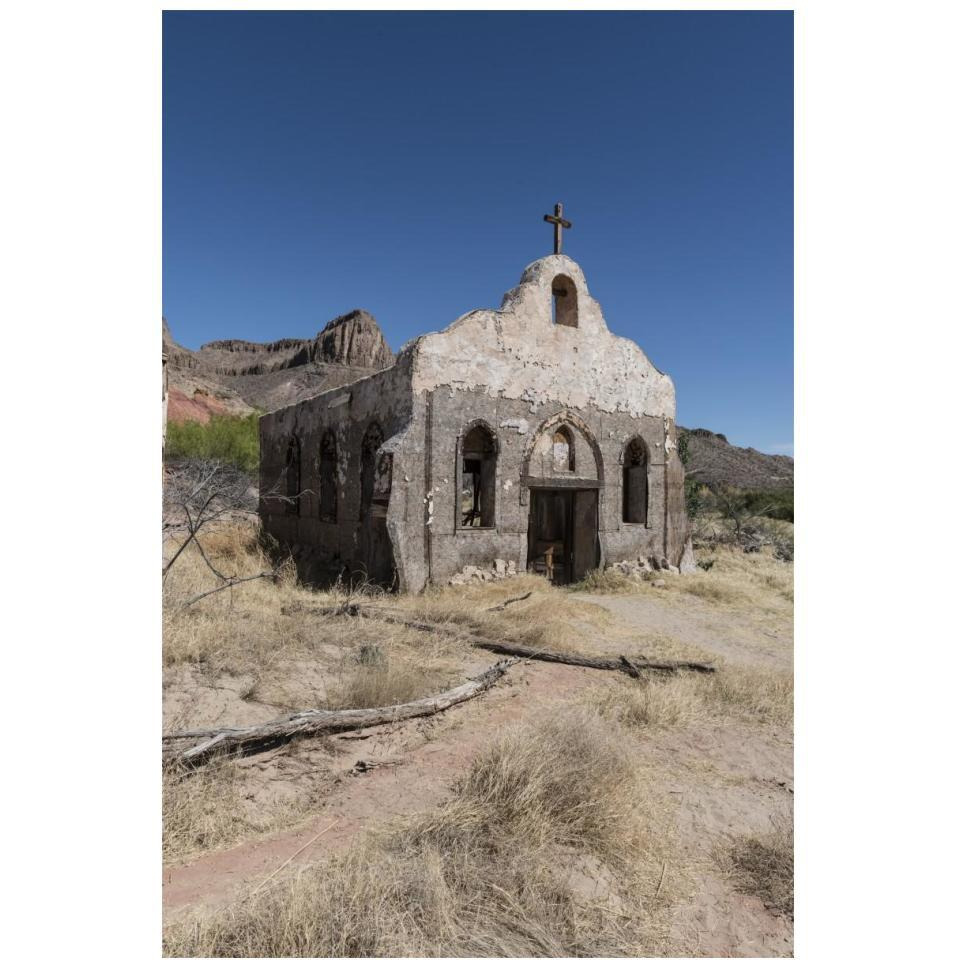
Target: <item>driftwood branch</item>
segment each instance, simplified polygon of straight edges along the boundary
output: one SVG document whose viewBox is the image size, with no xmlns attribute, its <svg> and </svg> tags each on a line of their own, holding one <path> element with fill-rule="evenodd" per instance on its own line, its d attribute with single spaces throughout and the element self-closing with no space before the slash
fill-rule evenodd
<svg viewBox="0 0 960 960">
<path fill-rule="evenodd" d="M 439 695 L 389 707 L 342 710 L 305 710 L 255 726 L 184 731 L 164 735 L 165 757 L 194 763 L 205 760 L 214 754 L 229 749 L 237 749 L 247 753 L 268 748 L 300 736 L 328 734 L 364 728 L 434 714 L 471 699 L 488 689 L 517 661 L 513 659 L 502 660 L 479 675 Z M 201 740 L 198 744 L 183 750 L 173 746 L 171 742 L 186 739 Z"/>
<path fill-rule="evenodd" d="M 704 662 L 679 660 L 653 660 L 640 656 L 629 659 L 625 657 L 601 658 L 554 651 L 503 641 L 476 639 L 470 642 L 472 646 L 519 658 L 531 659 L 596 669 L 622 671 L 636 677 L 644 670 L 674 671 L 687 670 L 710 673 L 715 672 L 716 668 L 712 665 Z"/>
</svg>

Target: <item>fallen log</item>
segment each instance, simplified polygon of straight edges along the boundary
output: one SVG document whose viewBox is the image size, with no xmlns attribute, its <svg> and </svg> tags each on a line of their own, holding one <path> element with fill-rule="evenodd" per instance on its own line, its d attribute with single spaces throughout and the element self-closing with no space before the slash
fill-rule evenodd
<svg viewBox="0 0 960 960">
<path fill-rule="evenodd" d="M 175 759 L 192 763 L 202 762 L 214 754 L 230 749 L 237 749 L 244 753 L 271 748 L 295 737 L 321 735 L 365 728 L 437 713 L 476 697 L 494 684 L 517 660 L 512 658 L 500 661 L 477 676 L 439 695 L 388 707 L 340 710 L 305 710 L 254 726 L 182 731 L 164 735 L 165 759 Z M 174 748 L 172 742 L 186 739 L 202 741 L 184 750 Z"/>
<path fill-rule="evenodd" d="M 673 671 L 686 670 L 711 673 L 717 669 L 711 664 L 703 662 L 679 660 L 652 660 L 639 655 L 629 659 L 625 656 L 610 658 L 593 657 L 532 647 L 506 641 L 496 641 L 477 638 L 471 641 L 472 646 L 518 658 L 531 659 L 596 669 L 619 670 L 636 677 L 643 670 Z"/>
<path fill-rule="evenodd" d="M 676 671 L 685 670 L 708 673 L 716 672 L 716 666 L 705 662 L 681 660 L 653 660 L 640 654 L 630 658 L 623 656 L 611 658 L 592 657 L 578 654 L 570 654 L 527 646 L 508 641 L 487 640 L 465 626 L 459 627 L 455 624 L 443 624 L 413 620 L 369 606 L 362 606 L 353 602 L 332 607 L 315 608 L 317 612 L 326 615 L 343 615 L 375 619 L 426 632 L 444 633 L 466 639 L 472 646 L 518 658 L 531 659 L 596 669 L 619 670 L 639 680 L 642 670 Z M 505 603 L 526 599 L 530 594 L 515 598 Z"/>
</svg>

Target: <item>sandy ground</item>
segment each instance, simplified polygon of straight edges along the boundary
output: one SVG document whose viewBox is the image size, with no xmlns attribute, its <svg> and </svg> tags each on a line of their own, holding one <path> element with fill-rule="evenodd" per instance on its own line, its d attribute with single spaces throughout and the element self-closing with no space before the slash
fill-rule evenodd
<svg viewBox="0 0 960 960">
<path fill-rule="evenodd" d="M 359 832 L 403 814 L 431 808 L 449 796 L 452 783 L 496 733 L 545 708 L 617 680 L 604 672 L 538 662 L 520 664 L 484 696 L 432 718 L 316 741 L 303 741 L 242 761 L 254 773 L 249 801 L 312 796 L 311 815 L 294 827 L 165 868 L 163 875 L 163 904 L 167 921 L 194 909 L 216 909 L 248 894 L 278 871 L 292 870 L 340 849 Z M 793 809 L 793 734 L 778 726 L 732 722 L 650 730 L 642 734 L 642 755 L 659 787 L 676 799 L 675 827 L 686 864 L 664 865 L 664 874 L 683 869 L 696 878 L 696 889 L 676 908 L 671 935 L 676 955 L 727 956 L 791 956 L 793 923 L 768 911 L 758 899 L 738 893 L 717 851 L 735 837 L 763 830 Z M 719 659 L 754 666 L 791 668 L 793 639 L 788 624 L 747 613 L 722 611 L 695 597 L 679 599 L 643 593 L 613 596 L 583 595 L 581 599 L 604 606 L 636 637 L 622 652 L 636 652 L 644 635 L 663 635 L 716 654 Z M 230 722 L 253 722 L 276 714 L 275 705 L 247 699 L 244 716 L 230 716 Z M 597 638 L 584 631 L 582 652 L 610 650 L 609 638 Z M 465 673 L 477 672 L 497 658 L 478 656 Z M 177 684 L 172 685 L 168 707 L 172 719 L 177 714 Z M 357 761 L 377 764 L 366 772 L 356 772 Z M 203 713 L 217 711 L 213 701 Z"/>
</svg>

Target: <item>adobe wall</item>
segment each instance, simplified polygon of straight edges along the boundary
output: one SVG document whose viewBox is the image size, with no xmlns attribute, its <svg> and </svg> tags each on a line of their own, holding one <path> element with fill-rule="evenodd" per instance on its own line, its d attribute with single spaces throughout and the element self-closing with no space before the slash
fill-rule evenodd
<svg viewBox="0 0 960 960">
<path fill-rule="evenodd" d="M 361 446 L 367 427 L 377 422 L 387 438 L 399 434 L 411 418 L 413 400 L 408 362 L 399 362 L 391 368 L 266 415 L 260 419 L 260 496 L 259 511 L 264 531 L 292 549 L 302 576 L 307 582 L 321 582 L 340 571 L 348 573 L 356 569 L 360 558 L 360 500 Z M 336 523 L 320 519 L 319 484 L 319 460 L 321 439 L 328 428 L 333 429 L 338 445 Z M 285 501 L 271 497 L 271 491 L 285 492 L 286 451 L 291 436 L 297 436 L 301 445 L 302 492 L 298 514 L 291 514 Z"/>
<path fill-rule="evenodd" d="M 591 483 L 599 488 L 601 564 L 653 556 L 679 565 L 687 537 L 682 468 L 677 454 L 674 387 L 670 378 L 656 369 L 636 343 L 610 333 L 576 263 L 560 255 L 540 259 L 526 269 L 519 285 L 505 295 L 500 309 L 471 311 L 442 332 L 422 336 L 403 347 L 394 367 L 261 418 L 261 491 L 268 491 L 282 474 L 287 443 L 294 432 L 301 440 L 305 493 L 299 517 L 288 515 L 282 504 L 260 500 L 265 530 L 294 548 L 303 573 L 355 569 L 360 549 L 360 448 L 367 425 L 376 419 L 387 437 L 379 453 L 393 456 L 393 483 L 386 519 L 400 589 L 418 591 L 430 581 L 443 583 L 465 566 L 488 567 L 495 559 L 514 560 L 519 571 L 526 567 L 530 480 L 547 479 L 556 484 Z M 498 442 L 494 527 L 462 528 L 457 492 L 460 443 L 475 423 L 484 422 Z M 627 443 L 639 435 L 649 451 L 649 506 L 645 525 L 622 522 L 622 459 Z M 336 431 L 339 459 L 337 523 L 320 521 L 317 491 L 319 441 L 328 425 Z M 570 428 L 576 452 L 574 473 L 551 478 L 549 459 L 536 453 L 537 438 L 562 422 Z M 556 325 L 551 318 L 553 280 L 559 274 L 575 295 L 577 326 Z"/>
<path fill-rule="evenodd" d="M 660 417 L 613 413 L 590 406 L 574 410 L 555 402 L 531 403 L 494 397 L 481 388 L 466 390 L 435 390 L 423 401 L 424 433 L 432 437 L 424 467 L 424 482 L 431 515 L 423 558 L 408 557 L 407 580 L 412 584 L 423 584 L 429 578 L 442 584 L 466 565 L 490 567 L 495 559 L 514 560 L 519 570 L 526 569 L 531 477 L 558 487 L 599 482 L 599 530 L 601 566 L 621 560 L 664 556 L 678 566 L 686 538 L 682 468 L 674 452 L 672 461 L 665 452 L 676 447 L 675 423 Z M 457 481 L 458 451 L 463 435 L 479 421 L 492 429 L 498 441 L 494 528 L 465 528 L 460 526 Z M 627 524 L 622 519 L 622 455 L 627 444 L 635 437 L 642 437 L 650 453 L 647 523 Z M 532 456 L 540 436 L 550 437 L 560 423 L 567 426 L 575 444 L 575 470 L 551 475 L 549 462 Z"/>
</svg>

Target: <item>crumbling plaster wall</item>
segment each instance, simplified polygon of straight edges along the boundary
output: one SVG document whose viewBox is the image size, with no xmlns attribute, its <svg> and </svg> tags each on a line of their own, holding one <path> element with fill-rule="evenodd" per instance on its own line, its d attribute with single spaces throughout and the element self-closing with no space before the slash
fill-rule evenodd
<svg viewBox="0 0 960 960">
<path fill-rule="evenodd" d="M 530 482 L 540 480 L 555 486 L 594 483 L 599 489 L 599 532 L 601 564 L 640 557 L 665 556 L 678 565 L 686 534 L 683 512 L 683 475 L 666 456 L 667 443 L 676 443 L 675 425 L 661 417 L 609 413 L 590 406 L 574 411 L 554 401 L 544 401 L 533 410 L 528 402 L 492 397 L 481 388 L 458 390 L 439 388 L 431 392 L 425 405 L 424 428 L 431 435 L 425 466 L 430 516 L 422 570 L 415 557 L 407 575 L 412 583 L 426 582 L 428 572 L 434 582 L 444 582 L 466 565 L 490 566 L 495 559 L 515 560 L 519 569 L 526 569 Z M 464 434 L 479 420 L 492 427 L 498 440 L 496 475 L 497 493 L 493 528 L 464 528 L 460 526 L 457 493 L 459 446 Z M 622 457 L 627 443 L 640 435 L 650 450 L 648 518 L 646 524 L 628 524 L 622 520 Z M 570 426 L 576 447 L 575 470 L 571 473 L 545 475 L 532 455 L 543 435 L 550 436 L 559 423 Z"/>
<path fill-rule="evenodd" d="M 551 471 L 534 447 L 547 445 L 554 426 L 570 425 L 575 447 L 574 474 L 555 478 L 558 484 L 599 479 L 601 563 L 640 556 L 666 556 L 677 565 L 686 539 L 682 469 L 676 452 L 675 393 L 671 378 L 656 369 L 636 343 L 609 332 L 599 304 L 591 297 L 580 267 L 568 257 L 554 254 L 528 265 L 518 286 L 505 295 L 500 310 L 477 310 L 466 314 L 442 332 L 423 336 L 407 345 L 400 355 L 411 356 L 416 407 L 423 407 L 425 447 L 429 452 L 425 480 L 429 510 L 423 570 L 409 569 L 411 583 L 429 578 L 442 582 L 466 564 L 482 566 L 497 558 L 514 559 L 522 570 L 526 562 L 529 497 L 526 479 Z M 456 494 L 459 440 L 478 419 L 486 422 L 498 439 L 497 498 L 493 529 L 461 528 Z M 622 462 L 625 445 L 635 436 L 642 436 L 650 453 L 648 518 L 645 524 L 625 524 L 622 519 Z M 552 280 L 562 273 L 577 288 L 577 327 L 552 323 Z"/>
<path fill-rule="evenodd" d="M 421 590 L 429 581 L 444 582 L 466 565 L 487 566 L 500 557 L 526 567 L 529 482 L 548 477 L 558 485 L 581 482 L 599 487 L 600 563 L 662 555 L 678 565 L 686 538 L 682 467 L 676 452 L 675 397 L 672 380 L 653 366 L 636 343 L 609 333 L 599 306 L 590 296 L 579 265 L 563 255 L 541 258 L 526 269 L 519 285 L 505 295 L 500 309 L 469 312 L 442 332 L 421 336 L 404 346 L 394 367 L 271 414 L 261 420 L 261 489 L 266 491 L 282 472 L 287 441 L 295 433 L 301 440 L 305 495 L 299 517 L 288 515 L 281 504 L 260 503 L 266 530 L 328 571 L 353 568 L 359 556 L 360 447 L 366 426 L 375 419 L 385 431 L 381 453 L 393 454 L 393 486 L 386 520 L 401 590 Z M 495 521 L 493 528 L 462 528 L 458 490 L 461 440 L 478 421 L 489 427 L 497 442 Z M 622 521 L 622 458 L 628 441 L 642 436 L 649 452 L 649 504 L 646 524 L 627 524 Z M 320 437 L 329 425 L 336 429 L 339 469 L 337 524 L 321 522 L 316 494 Z M 569 427 L 575 445 L 575 471 L 556 477 L 537 449 L 561 422 Z M 553 324 L 551 283 L 558 273 L 570 278 L 577 290 L 578 326 Z"/>
<path fill-rule="evenodd" d="M 356 571 L 361 561 L 360 511 L 361 445 L 368 426 L 378 423 L 386 438 L 393 438 L 393 483 L 387 523 L 395 551 L 403 539 L 396 527 L 396 518 L 409 515 L 408 496 L 419 505 L 422 497 L 422 486 L 414 491 L 404 477 L 410 475 L 404 458 L 415 450 L 416 444 L 397 444 L 412 417 L 413 397 L 410 385 L 409 360 L 403 360 L 388 369 L 261 417 L 260 422 L 260 513 L 265 531 L 293 549 L 303 578 L 318 581 L 331 573 Z M 337 522 L 320 520 L 319 461 L 321 439 L 328 428 L 333 430 L 337 443 Z M 301 446 L 301 495 L 298 514 L 289 513 L 285 502 L 270 498 L 271 490 L 285 491 L 284 476 L 287 446 L 292 435 L 298 438 Z M 402 566 L 401 557 L 394 556 L 395 565 Z"/>
<path fill-rule="evenodd" d="M 589 405 L 609 413 L 675 417 L 675 392 L 671 378 L 657 370 L 636 343 L 609 332 L 599 304 L 590 296 L 580 267 L 567 256 L 555 255 L 539 259 L 525 269 L 519 285 L 504 296 L 500 310 L 475 310 L 458 319 L 442 332 L 422 336 L 403 349 L 414 354 L 413 389 L 418 395 L 442 385 L 462 389 L 480 388 L 494 396 L 527 401 L 535 407 L 550 400 L 572 409 L 584 409 Z M 577 289 L 578 327 L 555 325 L 551 319 L 552 281 L 559 273 L 570 278 Z"/>
</svg>

